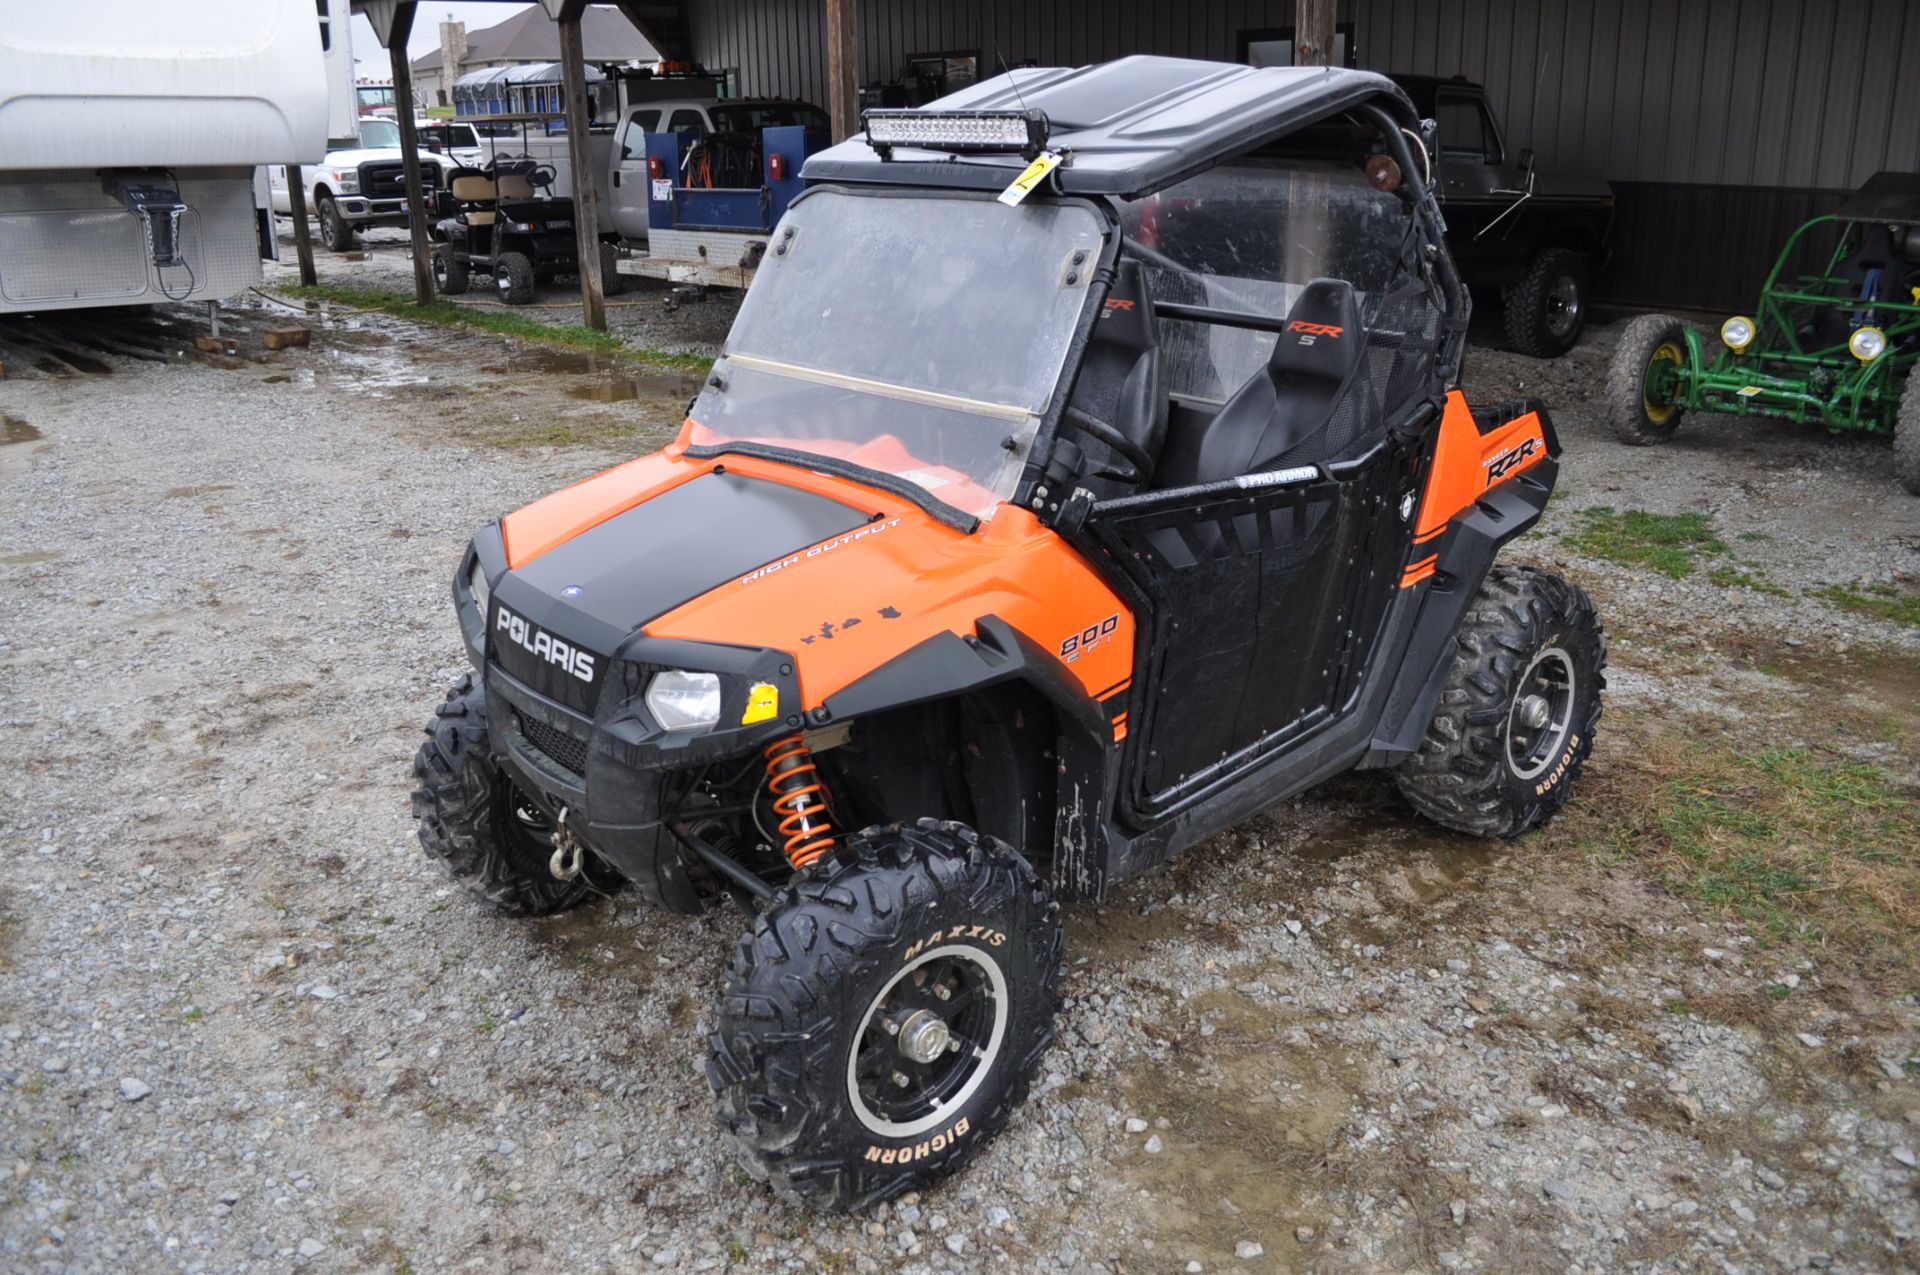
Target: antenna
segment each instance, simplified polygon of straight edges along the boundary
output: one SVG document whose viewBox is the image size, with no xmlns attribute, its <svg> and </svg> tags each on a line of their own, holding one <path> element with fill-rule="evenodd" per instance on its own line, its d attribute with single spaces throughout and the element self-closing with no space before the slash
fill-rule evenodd
<svg viewBox="0 0 1920 1275">
<path fill-rule="evenodd" d="M 1007 77 L 1016 94 L 1017 99 L 1023 112 L 1029 109 L 1024 101 L 1024 97 L 1019 88 L 1017 81 L 1011 74 L 1011 70 L 996 44 L 995 53 L 996 59 L 999 63 L 1003 72 Z"/>
</svg>

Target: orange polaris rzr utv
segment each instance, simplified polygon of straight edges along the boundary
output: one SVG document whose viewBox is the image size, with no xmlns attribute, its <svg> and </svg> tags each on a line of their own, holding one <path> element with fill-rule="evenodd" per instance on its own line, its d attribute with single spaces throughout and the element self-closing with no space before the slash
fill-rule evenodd
<svg viewBox="0 0 1920 1275">
<path fill-rule="evenodd" d="M 1558 811 L 1594 740 L 1604 643 L 1589 599 L 1553 574 L 1492 562 L 1542 512 L 1557 470 L 1555 433 L 1536 402 L 1471 410 L 1456 390 L 1469 303 L 1444 246 L 1419 120 L 1388 79 L 1347 70 L 1271 69 L 1138 57 L 1085 69 L 1019 69 L 917 110 L 869 112 L 864 136 L 813 156 L 712 372 L 673 445 L 537 502 L 480 531 L 455 575 L 454 603 L 474 668 L 442 705 L 416 760 L 415 812 L 424 846 L 505 912 L 543 915 L 630 882 L 662 909 L 693 914 L 731 896 L 752 918 L 717 1003 L 707 1065 L 721 1120 L 755 1173 L 802 1200 L 840 1208 L 883 1199 L 961 1166 L 1007 1123 L 1055 1033 L 1064 936 L 1054 900 L 1084 900 L 1340 771 L 1390 768 L 1411 804 L 1450 829 L 1512 837 Z"/>
</svg>

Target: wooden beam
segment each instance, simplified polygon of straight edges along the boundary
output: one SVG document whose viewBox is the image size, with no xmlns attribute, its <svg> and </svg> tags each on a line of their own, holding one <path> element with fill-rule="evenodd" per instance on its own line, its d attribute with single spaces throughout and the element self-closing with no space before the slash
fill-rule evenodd
<svg viewBox="0 0 1920 1275">
<path fill-rule="evenodd" d="M 586 82 L 579 7 L 558 22 L 568 146 L 572 181 L 578 277 L 580 284 L 584 324 L 591 329 L 605 330 L 607 325 L 599 249 L 597 176 L 593 170 Z"/>
<path fill-rule="evenodd" d="M 317 282 L 309 221 L 305 197 L 305 184 L 302 166 L 288 163 L 285 167 L 287 189 L 293 226 L 295 246 L 301 281 L 304 286 L 313 287 Z"/>
<path fill-rule="evenodd" d="M 1296 0 L 1294 62 L 1296 66 L 1333 66 L 1336 38 L 1336 0 Z"/>
<path fill-rule="evenodd" d="M 407 45 L 417 6 L 413 3 L 401 3 L 396 7 L 387 40 L 395 100 L 396 122 L 399 130 L 412 243 L 417 304 L 425 306 L 435 300 L 427 220 L 428 214 L 420 172 L 420 161 Z"/>
<path fill-rule="evenodd" d="M 825 0 L 828 65 L 827 103 L 833 140 L 838 143 L 860 129 L 860 115 L 858 103 L 858 48 L 855 23 L 855 0 Z"/>
</svg>

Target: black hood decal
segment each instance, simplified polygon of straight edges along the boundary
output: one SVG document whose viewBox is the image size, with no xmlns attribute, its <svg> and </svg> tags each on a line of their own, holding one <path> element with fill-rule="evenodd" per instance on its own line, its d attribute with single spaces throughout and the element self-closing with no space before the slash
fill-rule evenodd
<svg viewBox="0 0 1920 1275">
<path fill-rule="evenodd" d="M 490 657 L 512 676 L 545 696 L 589 713 L 609 656 L 633 630 L 714 588 L 781 557 L 864 524 L 872 514 L 828 498 L 770 481 L 717 471 L 693 479 L 594 526 L 503 577 L 496 588 L 495 614 L 488 618 L 492 630 L 504 606 L 527 625 L 516 642 L 490 631 Z M 582 660 L 570 652 L 591 653 L 591 678 L 579 677 Z"/>
</svg>

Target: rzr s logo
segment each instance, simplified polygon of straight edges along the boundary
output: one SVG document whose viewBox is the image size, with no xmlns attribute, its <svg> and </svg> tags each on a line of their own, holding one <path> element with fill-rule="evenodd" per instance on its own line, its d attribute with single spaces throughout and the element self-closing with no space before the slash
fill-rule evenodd
<svg viewBox="0 0 1920 1275">
<path fill-rule="evenodd" d="M 1485 463 L 1488 470 L 1487 486 L 1489 487 L 1516 469 L 1524 462 L 1538 453 L 1541 446 L 1541 440 L 1537 437 L 1530 437 L 1518 446 L 1496 456 Z"/>
<path fill-rule="evenodd" d="M 1343 333 L 1343 327 L 1296 320 L 1288 323 L 1287 332 L 1298 334 L 1298 344 L 1302 346 L 1313 346 L 1318 338 L 1340 339 Z"/>
<path fill-rule="evenodd" d="M 595 669 L 595 656 L 541 630 L 501 605 L 497 610 L 496 635 L 504 634 L 507 640 L 531 653 L 535 658 L 556 665 L 583 682 L 592 683 Z"/>
</svg>

